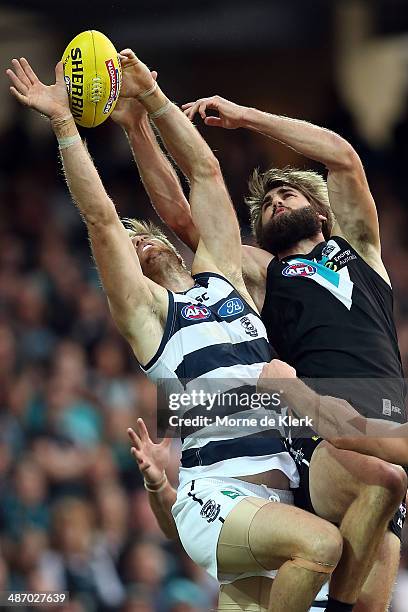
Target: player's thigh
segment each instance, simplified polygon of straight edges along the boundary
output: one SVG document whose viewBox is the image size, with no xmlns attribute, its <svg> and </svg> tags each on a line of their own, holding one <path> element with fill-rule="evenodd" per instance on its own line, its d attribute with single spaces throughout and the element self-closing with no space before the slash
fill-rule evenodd
<svg viewBox="0 0 408 612">
<path fill-rule="evenodd" d="M 218 608 L 219 612 L 266 612 L 269 608 L 269 603 L 270 591 L 273 583 L 273 579 L 263 576 L 253 576 L 246 578 L 240 579 L 228 584 L 224 584 L 220 586 L 219 601 Z"/>
<path fill-rule="evenodd" d="M 321 561 L 330 563 L 332 558 L 336 559 L 342 544 L 341 537 L 336 527 L 321 518 L 295 507 L 280 503 L 271 502 L 257 498 L 246 498 L 239 503 L 228 515 L 222 528 L 218 542 L 217 555 L 219 570 L 224 573 L 251 571 L 257 569 L 276 570 L 289 559 L 300 557 L 314 561 Z"/>
<path fill-rule="evenodd" d="M 332 522 L 340 522 L 350 505 L 364 486 L 379 485 L 384 481 L 384 470 L 391 469 L 389 465 L 379 459 L 351 451 L 339 449 L 324 441 L 317 447 L 312 456 L 310 463 L 309 480 L 310 496 L 314 510 L 320 516 Z"/>
<path fill-rule="evenodd" d="M 375 562 L 367 579 L 364 585 L 357 604 L 353 608 L 354 612 L 387 612 L 396 579 L 400 560 L 400 541 L 396 535 L 388 531 L 381 546 Z"/>
</svg>

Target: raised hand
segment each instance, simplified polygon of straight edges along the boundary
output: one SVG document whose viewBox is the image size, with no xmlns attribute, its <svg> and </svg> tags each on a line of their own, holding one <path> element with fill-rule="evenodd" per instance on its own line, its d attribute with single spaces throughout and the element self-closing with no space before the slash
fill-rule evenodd
<svg viewBox="0 0 408 612">
<path fill-rule="evenodd" d="M 62 62 L 58 62 L 55 68 L 56 81 L 54 85 L 47 86 L 40 81 L 28 62 L 24 57 L 19 60 L 15 59 L 12 60 L 12 69 L 7 69 L 6 72 L 12 84 L 10 88 L 11 93 L 24 105 L 34 109 L 50 118 L 51 120 L 56 119 L 65 118 L 71 114 L 66 86 L 64 79 L 63 68 Z"/>
<path fill-rule="evenodd" d="M 139 418 L 136 424 L 135 431 L 131 428 L 128 429 L 128 434 L 133 445 L 131 451 L 146 482 L 154 485 L 163 479 L 163 475 L 168 464 L 169 458 L 171 439 L 167 438 L 163 439 L 160 443 L 153 443 L 149 435 L 143 419 Z"/>
<path fill-rule="evenodd" d="M 122 85 L 120 95 L 115 107 L 111 115 L 111 118 L 122 127 L 127 130 L 136 124 L 146 117 L 148 113 L 141 103 L 136 98 L 124 96 L 123 91 L 129 91 L 132 85 L 128 83 L 128 80 L 132 79 L 132 75 L 130 71 L 127 72 L 123 71 Z M 157 78 L 157 71 L 150 71 L 155 82 Z"/>
<path fill-rule="evenodd" d="M 134 52 L 130 49 L 124 49 L 119 53 L 122 69 L 122 76 L 121 95 L 126 98 L 135 98 L 149 90 L 154 86 L 155 80 L 151 72 L 147 66 L 137 58 Z"/>
<path fill-rule="evenodd" d="M 241 127 L 246 108 L 236 104 L 217 95 L 210 97 L 200 99 L 194 102 L 190 102 L 181 106 L 187 117 L 192 121 L 197 112 L 198 112 L 206 125 L 226 128 L 227 129 L 235 129 Z M 207 109 L 218 111 L 219 116 L 206 116 Z"/>
</svg>

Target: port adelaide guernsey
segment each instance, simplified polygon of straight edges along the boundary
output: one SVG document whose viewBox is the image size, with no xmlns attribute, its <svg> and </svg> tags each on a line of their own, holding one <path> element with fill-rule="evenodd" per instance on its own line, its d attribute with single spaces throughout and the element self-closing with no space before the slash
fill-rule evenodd
<svg viewBox="0 0 408 612">
<path fill-rule="evenodd" d="M 308 255 L 296 255 L 280 260 L 272 259 L 267 272 L 266 295 L 262 315 L 270 341 L 282 359 L 295 367 L 298 375 L 319 392 L 347 399 L 363 416 L 406 422 L 405 397 L 405 386 L 393 315 L 393 297 L 391 288 L 364 260 L 343 237 L 332 237 L 329 241 L 320 243 Z"/>
</svg>

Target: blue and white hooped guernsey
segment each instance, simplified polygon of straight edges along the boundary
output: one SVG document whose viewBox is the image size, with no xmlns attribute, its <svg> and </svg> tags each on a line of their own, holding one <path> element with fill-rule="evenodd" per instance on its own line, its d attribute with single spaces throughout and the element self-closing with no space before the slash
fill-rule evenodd
<svg viewBox="0 0 408 612">
<path fill-rule="evenodd" d="M 234 391 L 250 386 L 252 390 L 264 364 L 275 356 L 268 341 L 265 328 L 259 316 L 247 303 L 228 280 L 216 273 L 203 273 L 193 276 L 196 285 L 182 293 L 169 292 L 169 303 L 167 320 L 162 341 L 156 354 L 143 369 L 153 382 L 168 380 L 182 391 L 189 393 L 198 388 L 210 393 Z M 245 476 L 277 469 L 285 473 L 294 487 L 298 487 L 298 476 L 295 464 L 284 446 L 283 441 L 276 431 L 269 431 L 270 435 L 264 435 L 265 429 L 258 425 L 255 429 L 236 429 L 203 427 L 183 438 L 180 477 L 180 487 L 197 478 Z M 251 417 L 251 409 L 245 408 L 239 412 L 234 411 L 234 417 Z M 264 410 L 265 414 L 271 414 L 271 410 Z"/>
</svg>

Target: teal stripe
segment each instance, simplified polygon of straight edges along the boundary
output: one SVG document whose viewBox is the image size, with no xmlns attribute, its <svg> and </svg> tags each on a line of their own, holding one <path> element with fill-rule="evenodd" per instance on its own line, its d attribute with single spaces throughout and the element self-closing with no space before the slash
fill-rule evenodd
<svg viewBox="0 0 408 612">
<path fill-rule="evenodd" d="M 316 263 L 316 262 L 300 258 L 298 258 L 294 261 L 298 261 L 307 265 L 311 265 L 317 268 L 317 273 L 326 280 L 336 287 L 339 287 L 340 277 L 338 273 L 326 267 L 320 263 Z"/>
</svg>

